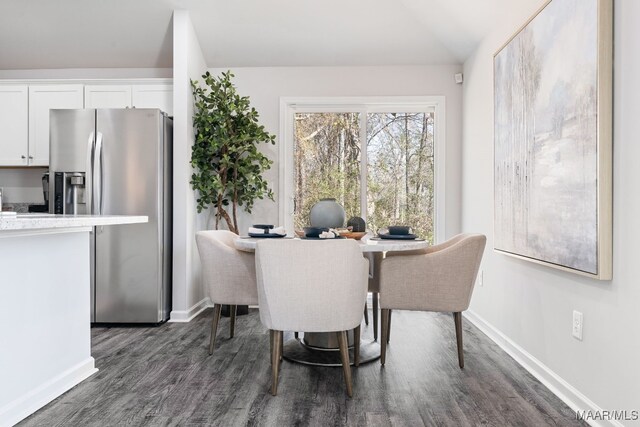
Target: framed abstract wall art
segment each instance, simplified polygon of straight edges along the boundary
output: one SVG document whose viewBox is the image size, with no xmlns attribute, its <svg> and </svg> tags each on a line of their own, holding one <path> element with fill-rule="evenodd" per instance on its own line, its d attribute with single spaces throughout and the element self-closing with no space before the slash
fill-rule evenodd
<svg viewBox="0 0 640 427">
<path fill-rule="evenodd" d="M 494 55 L 494 249 L 499 252 L 601 280 L 610 280 L 612 275 L 612 114 L 613 0 L 550 0 Z"/>
</svg>

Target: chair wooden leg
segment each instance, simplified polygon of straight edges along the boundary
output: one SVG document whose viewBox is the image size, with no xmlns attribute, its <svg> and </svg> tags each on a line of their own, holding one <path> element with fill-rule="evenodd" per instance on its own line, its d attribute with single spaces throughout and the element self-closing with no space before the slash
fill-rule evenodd
<svg viewBox="0 0 640 427">
<path fill-rule="evenodd" d="M 299 332 L 294 332 L 294 337 L 295 339 L 299 339 Z"/>
<path fill-rule="evenodd" d="M 368 305 L 366 301 L 365 300 L 364 311 L 364 317 L 365 325 L 369 325 L 368 307 Z"/>
<path fill-rule="evenodd" d="M 352 387 L 351 370 L 349 358 L 347 336 L 347 331 L 341 331 L 337 332 L 339 344 L 341 358 L 345 380 L 347 391 L 348 396 L 352 397 L 353 393 L 352 391 Z"/>
<path fill-rule="evenodd" d="M 360 351 L 361 331 L 361 327 L 359 324 L 354 330 L 354 364 L 357 368 L 358 367 L 360 363 Z"/>
<path fill-rule="evenodd" d="M 456 334 L 458 356 L 459 366 L 462 370 L 464 367 L 463 342 L 462 319 L 461 312 L 454 312 L 453 314 L 454 318 Z"/>
<path fill-rule="evenodd" d="M 389 313 L 388 323 L 387 334 L 387 341 L 386 339 L 387 345 L 390 341 L 391 321 L 392 315 L 392 311 L 390 308 Z"/>
<path fill-rule="evenodd" d="M 279 371 L 280 363 L 279 363 L 281 348 L 280 343 L 281 341 L 282 331 L 272 331 L 273 336 L 272 343 L 273 341 L 272 350 L 272 377 L 271 394 L 275 397 L 277 394 L 278 379 Z"/>
<path fill-rule="evenodd" d="M 378 323 L 379 316 L 378 318 L 379 306 L 379 299 L 378 301 L 379 294 L 375 292 L 372 293 L 373 313 L 373 331 L 374 341 L 378 340 Z"/>
<path fill-rule="evenodd" d="M 274 362 L 273 356 L 274 358 L 274 332 L 273 330 L 269 330 L 270 346 L 270 361 L 272 366 Z"/>
<path fill-rule="evenodd" d="M 221 313 L 221 304 L 214 304 L 213 318 L 212 320 L 210 340 L 209 349 L 209 355 L 213 354 L 217 328 Z"/>
<path fill-rule="evenodd" d="M 230 314 L 230 338 L 233 338 L 234 336 L 235 325 L 236 319 L 237 305 L 231 305 L 229 306 Z"/>
<path fill-rule="evenodd" d="M 279 333 L 279 361 L 281 362 L 283 359 L 283 333 L 281 330 Z"/>
<path fill-rule="evenodd" d="M 382 365 L 384 366 L 386 361 L 386 353 L 388 340 L 389 324 L 389 317 L 390 309 L 381 309 L 381 324 L 382 328 L 381 345 L 381 356 L 380 360 Z"/>
</svg>

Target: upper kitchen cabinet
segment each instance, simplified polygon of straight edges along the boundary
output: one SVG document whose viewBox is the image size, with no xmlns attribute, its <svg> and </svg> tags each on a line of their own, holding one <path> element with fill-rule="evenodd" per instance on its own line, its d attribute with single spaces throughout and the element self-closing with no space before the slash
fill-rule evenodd
<svg viewBox="0 0 640 427">
<path fill-rule="evenodd" d="M 24 85 L 5 85 L 0 87 L 0 166 L 28 166 L 28 118 L 29 114 L 28 107 L 28 86 Z"/>
<path fill-rule="evenodd" d="M 85 108 L 128 108 L 132 107 L 132 85 L 87 85 L 84 87 L 85 99 Z"/>
<path fill-rule="evenodd" d="M 41 85 L 29 86 L 29 137 L 28 164 L 31 166 L 48 166 L 49 160 L 49 109 L 68 109 L 83 108 L 84 102 L 83 85 L 79 84 L 77 85 Z"/>
<path fill-rule="evenodd" d="M 158 108 L 172 116 L 173 94 L 173 86 L 170 84 L 143 84 L 123 85 L 97 84 L 97 85 L 85 85 L 85 108 Z"/>
<path fill-rule="evenodd" d="M 132 89 L 132 105 L 136 108 L 157 108 L 171 116 L 173 116 L 173 85 L 134 85 Z"/>
<path fill-rule="evenodd" d="M 142 80 L 66 81 L 3 81 L 0 85 L 0 167 L 30 166 L 45 167 L 49 165 L 49 109 L 110 108 L 158 108 L 171 116 L 173 112 L 173 86 L 170 79 Z"/>
</svg>

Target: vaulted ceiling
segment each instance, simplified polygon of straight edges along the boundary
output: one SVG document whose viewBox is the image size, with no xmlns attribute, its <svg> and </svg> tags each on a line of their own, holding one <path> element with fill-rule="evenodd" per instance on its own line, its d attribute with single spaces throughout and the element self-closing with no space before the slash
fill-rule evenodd
<svg viewBox="0 0 640 427">
<path fill-rule="evenodd" d="M 515 3 L 540 4 L 540 0 L 210 0 L 0 0 L 0 69 L 81 68 L 156 68 L 172 67 L 172 41 L 171 18 L 174 9 L 188 9 L 208 65 L 212 67 L 261 66 L 447 64 L 463 62 L 500 16 Z"/>
</svg>

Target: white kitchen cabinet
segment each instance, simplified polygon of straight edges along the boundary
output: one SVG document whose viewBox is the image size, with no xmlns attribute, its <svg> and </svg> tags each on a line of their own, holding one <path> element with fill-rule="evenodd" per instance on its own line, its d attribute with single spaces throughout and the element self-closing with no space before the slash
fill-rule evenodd
<svg viewBox="0 0 640 427">
<path fill-rule="evenodd" d="M 85 99 L 85 108 L 128 108 L 132 107 L 132 85 L 87 85 L 84 87 Z"/>
<path fill-rule="evenodd" d="M 84 104 L 83 85 L 79 84 L 69 85 L 59 84 L 61 85 L 41 85 L 29 86 L 29 135 L 28 139 L 29 143 L 28 158 L 30 166 L 48 166 L 49 160 L 49 109 L 68 109 L 83 108 Z"/>
<path fill-rule="evenodd" d="M 0 87 L 0 166 L 28 166 L 28 86 L 24 85 L 4 85 Z"/>
<path fill-rule="evenodd" d="M 154 85 L 146 84 L 144 85 L 133 85 L 132 90 L 132 105 L 136 108 L 157 108 L 171 116 L 173 115 L 173 85 Z"/>
<path fill-rule="evenodd" d="M 173 115 L 173 87 L 170 80 L 154 81 L 139 80 L 91 82 L 85 85 L 83 81 L 66 82 L 44 81 L 33 82 L 23 81 L 3 82 L 0 86 L 0 166 L 48 166 L 49 158 L 49 110 L 53 108 L 61 109 L 92 108 L 158 108 L 170 115 Z"/>
<path fill-rule="evenodd" d="M 170 84 L 144 84 L 122 85 L 101 84 L 99 85 L 85 85 L 85 108 L 158 108 L 172 116 L 173 106 L 173 86 Z"/>
</svg>

